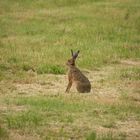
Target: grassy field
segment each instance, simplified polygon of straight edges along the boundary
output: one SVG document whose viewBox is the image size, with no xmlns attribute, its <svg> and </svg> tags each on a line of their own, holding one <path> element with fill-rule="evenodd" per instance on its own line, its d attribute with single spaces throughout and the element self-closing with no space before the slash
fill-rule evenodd
<svg viewBox="0 0 140 140">
<path fill-rule="evenodd" d="M 47 140 L 51 139 L 58 140 L 67 139 L 72 140 L 119 140 L 132 139 L 139 140 L 140 138 L 140 56 L 140 0 L 60 0 L 0 0 L 0 140 Z M 76 50 L 80 50 L 79 58 L 77 60 L 77 65 L 87 76 L 91 82 L 92 86 L 92 92 L 88 94 L 79 94 L 73 87 L 69 95 L 64 93 L 67 83 L 67 68 L 65 64 L 70 57 L 70 49 Z"/>
</svg>

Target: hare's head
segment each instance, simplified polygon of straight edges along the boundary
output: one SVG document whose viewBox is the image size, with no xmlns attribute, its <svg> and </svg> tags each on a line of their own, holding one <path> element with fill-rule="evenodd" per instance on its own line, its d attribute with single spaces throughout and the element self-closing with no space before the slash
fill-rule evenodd
<svg viewBox="0 0 140 140">
<path fill-rule="evenodd" d="M 76 52 L 74 54 L 72 49 L 71 52 L 72 58 L 68 60 L 66 64 L 69 66 L 75 66 L 75 61 L 80 51 L 79 50 Z"/>
</svg>

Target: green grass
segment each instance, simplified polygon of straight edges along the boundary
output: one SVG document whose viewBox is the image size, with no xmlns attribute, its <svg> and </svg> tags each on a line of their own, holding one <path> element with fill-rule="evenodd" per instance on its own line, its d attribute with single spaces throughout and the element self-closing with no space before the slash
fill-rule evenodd
<svg viewBox="0 0 140 140">
<path fill-rule="evenodd" d="M 6 123 L 5 124 L 9 130 L 18 130 L 25 133 L 30 134 L 37 134 L 41 138 L 45 138 L 46 136 L 44 132 L 45 127 L 50 133 L 47 136 L 51 138 L 56 136 L 60 138 L 63 137 L 70 138 L 73 134 L 75 138 L 83 138 L 92 139 L 97 136 L 91 133 L 90 136 L 88 133 L 95 127 L 88 127 L 92 124 L 106 128 L 117 128 L 116 123 L 118 120 L 121 121 L 127 120 L 130 116 L 135 116 L 135 120 L 139 120 L 140 111 L 137 105 L 131 103 L 127 103 L 121 102 L 118 105 L 114 104 L 110 105 L 98 103 L 97 101 L 91 102 L 93 101 L 86 101 L 84 95 L 83 97 L 77 96 L 69 97 L 71 96 L 59 96 L 55 97 L 51 97 L 47 96 L 44 98 L 43 96 L 31 97 L 26 97 L 6 98 L 8 97 L 2 99 L 1 102 L 9 106 L 14 106 L 18 109 L 14 111 L 9 108 L 2 116 L 2 124 Z M 100 135 L 96 138 L 105 139 L 112 139 L 115 137 L 113 133 L 110 135 L 105 133 Z M 74 125 L 80 119 L 81 124 Z M 55 133 L 55 128 L 53 128 L 53 124 L 56 129 L 60 131 Z M 19 107 L 23 107 L 23 110 L 18 110 Z M 83 124 L 86 120 L 87 124 Z M 54 123 L 57 122 L 57 124 Z M 73 130 L 76 129 L 76 131 Z"/>
<path fill-rule="evenodd" d="M 126 140 L 125 135 L 121 134 L 113 135 L 113 133 L 111 132 L 106 133 L 102 134 L 101 133 L 98 137 L 96 133 L 97 132 L 92 132 L 91 134 L 87 136 L 86 140 L 125 140 L 125 138 Z"/>
<path fill-rule="evenodd" d="M 88 135 L 86 140 L 96 140 L 96 136 L 97 138 L 96 133 L 97 132 L 93 132 L 89 135 Z"/>
<path fill-rule="evenodd" d="M 58 65 L 42 65 L 37 69 L 37 73 L 42 74 L 46 73 L 59 74 L 64 74 L 65 70 L 64 68 Z"/>
<path fill-rule="evenodd" d="M 140 58 L 140 4 L 139 0 L 119 0 L 117 1 L 111 0 L 25 0 L 0 0 L 0 139 L 12 139 L 16 140 L 19 136 L 24 139 L 39 139 L 43 140 L 54 139 L 66 139 L 109 140 L 131 138 L 126 132 L 131 132 L 124 130 L 123 126 L 117 123 L 120 122 L 128 123 L 128 130 L 132 122 L 137 132 L 137 126 L 135 122 L 140 122 L 139 97 L 139 84 L 140 70 L 138 66 L 135 62 L 139 62 Z M 80 69 L 91 70 L 87 75 L 92 82 L 92 87 L 94 92 L 88 95 L 74 94 L 64 94 L 58 92 L 64 90 L 65 78 L 65 74 L 67 70 L 66 63 L 71 56 L 70 49 L 77 50 L 81 50 L 76 62 Z M 134 62 L 133 65 L 123 64 L 122 60 Z M 47 73 L 55 74 L 55 77 Z M 135 139 L 135 134 L 132 133 Z"/>
<path fill-rule="evenodd" d="M 16 129 L 22 129 L 26 127 L 29 128 L 27 127 L 33 128 L 39 126 L 43 118 L 42 119 L 41 114 L 36 113 L 38 112 L 29 111 L 28 112 L 24 112 L 19 114 L 14 115 L 14 114 L 7 115 L 6 120 L 8 128 L 13 129 L 11 128 Z"/>
<path fill-rule="evenodd" d="M 8 134 L 7 130 L 4 128 L 0 127 L 0 140 L 8 140 L 9 137 Z"/>
<path fill-rule="evenodd" d="M 27 1 L 21 1 L 14 0 L 12 1 L 7 0 L 3 1 L 0 1 L 1 8 L 0 33 L 0 69 L 2 72 L 9 69 L 25 71 L 31 68 L 40 73 L 49 73 L 60 74 L 65 72 L 64 66 L 68 58 L 70 58 L 70 49 L 81 50 L 80 57 L 77 61 L 78 65 L 85 68 L 93 69 L 100 66 L 116 62 L 122 59 L 136 59 L 140 58 L 139 51 L 139 30 L 139 8 L 140 4 L 138 0 L 132 1 L 129 0 L 125 1 L 118 1 L 118 2 L 103 0 L 98 1 L 96 0 L 82 0 L 78 1 L 74 0 L 70 1 L 65 0 L 57 1 L 56 0 L 38 1 L 31 0 Z"/>
</svg>

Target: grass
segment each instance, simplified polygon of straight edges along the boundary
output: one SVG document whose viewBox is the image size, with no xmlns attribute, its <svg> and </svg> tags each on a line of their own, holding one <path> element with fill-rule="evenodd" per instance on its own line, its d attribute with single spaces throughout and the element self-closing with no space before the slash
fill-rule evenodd
<svg viewBox="0 0 140 140">
<path fill-rule="evenodd" d="M 40 73 L 65 73 L 64 65 L 68 58 L 70 58 L 70 49 L 77 49 L 81 50 L 80 58 L 78 59 L 77 63 L 82 67 L 90 69 L 115 62 L 121 59 L 139 59 L 139 19 L 139 4 L 138 0 L 135 0 L 135 3 L 128 0 L 124 2 L 116 2 L 104 0 L 99 1 L 93 0 L 84 1 L 86 0 L 78 1 L 68 1 L 64 0 L 60 1 L 42 1 L 36 2 L 33 0 L 26 1 L 26 2 L 14 0 L 15 1 L 7 1 L 0 1 L 2 15 L 0 25 L 1 25 L 0 38 L 1 38 L 0 45 L 0 53 L 1 65 L 0 69 L 3 73 L 5 67 L 8 71 L 7 67 L 10 69 L 25 71 L 31 68 Z"/>
<path fill-rule="evenodd" d="M 104 0 L 39 0 L 0 0 L 0 140 L 6 139 L 13 140 L 20 138 L 33 140 L 63 139 L 112 140 L 117 139 L 119 140 L 139 138 L 138 129 L 138 124 L 140 120 L 139 102 L 140 100 L 139 95 L 140 71 L 139 67 L 140 53 L 140 4 L 139 0 L 126 0 L 124 1 Z M 88 94 L 75 94 L 72 89 L 72 94 L 63 94 L 67 83 L 65 76 L 67 69 L 66 62 L 71 56 L 70 49 L 77 50 L 81 50 L 76 62 L 79 68 L 85 69 L 85 73 L 90 79 L 94 93 Z M 135 132 L 131 129 L 133 125 Z"/>
<path fill-rule="evenodd" d="M 7 140 L 8 140 L 9 136 L 8 138 L 8 133 L 6 129 L 1 127 L 0 128 L 0 140 L 4 140 L 2 139 Z"/>
<path fill-rule="evenodd" d="M 125 69 L 121 71 L 121 76 L 120 74 L 121 79 L 125 79 L 123 78 L 130 80 L 137 80 L 138 82 L 140 75 L 140 68 L 134 67 L 133 68 Z"/>
<path fill-rule="evenodd" d="M 3 111 L 2 120 L 2 124 L 5 124 L 9 130 L 18 130 L 23 133 L 32 135 L 33 134 L 37 134 L 43 140 L 46 136 L 50 138 L 52 137 L 67 138 L 72 137 L 80 139 L 83 138 L 92 139 L 97 136 L 91 133 L 88 137 L 88 132 L 95 128 L 90 126 L 90 124 L 95 124 L 93 125 L 101 126 L 104 128 L 117 128 L 116 123 L 118 121 L 122 121 L 126 120 L 131 116 L 135 116 L 135 120 L 139 120 L 140 111 L 137 105 L 122 102 L 117 105 L 115 104 L 110 105 L 98 103 L 97 101 L 92 102 L 92 101 L 87 102 L 84 97 L 72 96 L 74 97 L 60 95 L 56 97 L 49 97 L 45 98 L 42 96 L 32 97 L 28 97 L 4 98 L 0 101 L 9 106 L 9 109 L 4 113 Z M 108 132 L 103 134 L 98 134 L 97 138 L 102 139 L 114 139 L 114 134 L 110 135 Z M 48 134 L 44 133 L 44 129 L 47 129 Z M 10 107 L 11 106 L 15 106 L 15 111 Z M 23 109 L 19 110 L 18 107 L 22 107 Z M 80 121 L 80 124 L 77 124 L 77 121 Z M 124 135 L 118 137 L 122 138 Z M 85 121 L 88 124 L 84 124 Z M 55 133 L 55 129 L 57 130 Z"/>
<path fill-rule="evenodd" d="M 92 132 L 88 137 L 87 135 L 87 140 L 96 140 L 96 132 Z"/>
<path fill-rule="evenodd" d="M 64 74 L 65 71 L 64 68 L 58 65 L 42 65 L 38 68 L 37 73 L 41 74 L 46 73 L 59 74 Z"/>
<path fill-rule="evenodd" d="M 21 113 L 20 115 L 8 115 L 6 119 L 8 128 L 13 129 L 11 128 L 16 129 L 20 128 L 21 129 L 26 127 L 30 127 L 30 128 L 38 126 L 41 122 L 42 119 L 40 115 L 39 116 L 37 112 L 32 112 L 28 111 L 28 112 Z"/>
<path fill-rule="evenodd" d="M 97 132 L 93 132 L 88 136 L 87 136 L 86 140 L 124 140 L 125 139 L 125 135 L 120 134 L 116 135 L 113 135 L 112 132 L 109 132 L 105 134 L 100 134 L 98 137 L 96 133 Z"/>
</svg>

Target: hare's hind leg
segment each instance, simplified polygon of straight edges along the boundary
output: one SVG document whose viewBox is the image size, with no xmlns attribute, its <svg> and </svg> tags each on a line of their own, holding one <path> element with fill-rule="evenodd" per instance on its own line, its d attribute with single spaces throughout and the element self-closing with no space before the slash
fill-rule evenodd
<svg viewBox="0 0 140 140">
<path fill-rule="evenodd" d="M 76 85 L 78 86 L 76 87 L 78 92 L 83 93 L 89 93 L 91 89 L 91 85 L 90 84 L 80 83 Z"/>
</svg>

